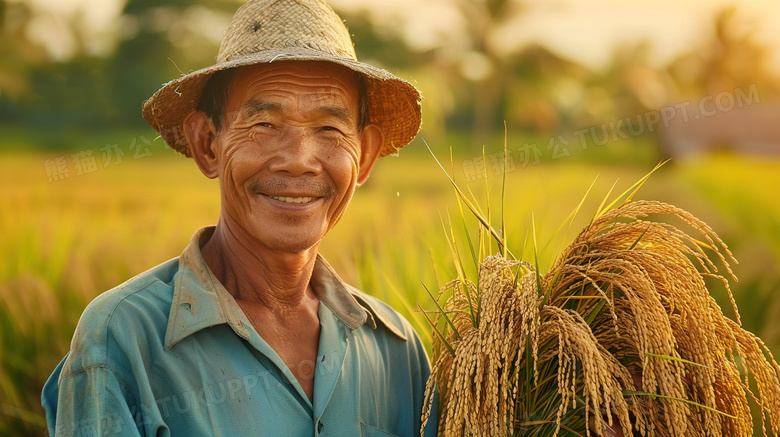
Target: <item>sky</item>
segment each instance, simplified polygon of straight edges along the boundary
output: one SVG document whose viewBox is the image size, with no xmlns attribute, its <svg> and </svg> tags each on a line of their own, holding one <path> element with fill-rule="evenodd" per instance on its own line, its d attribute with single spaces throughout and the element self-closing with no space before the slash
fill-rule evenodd
<svg viewBox="0 0 780 437">
<path fill-rule="evenodd" d="M 606 66 L 617 44 L 648 40 L 651 44 L 653 61 L 660 66 L 678 54 L 699 46 L 711 33 L 712 15 L 727 5 L 737 4 L 746 25 L 753 25 L 757 31 L 756 38 L 772 48 L 771 66 L 780 73 L 780 34 L 773 23 L 780 23 L 780 1 L 773 0 L 682 0 L 526 0 L 527 7 L 517 20 L 499 32 L 500 44 L 508 50 L 535 42 L 541 43 L 559 54 L 595 69 Z M 329 0 L 332 5 L 346 9 L 366 9 L 379 21 L 391 19 L 404 23 L 408 34 L 407 40 L 423 48 L 447 39 L 457 41 L 457 27 L 452 24 L 459 19 L 446 0 Z M 66 58 L 73 45 L 59 30 L 63 25 L 61 17 L 77 12 L 82 14 L 96 52 L 109 49 L 100 36 L 111 32 L 115 26 L 124 0 L 10 0 L 26 1 L 39 10 L 56 12 L 45 16 L 30 29 L 31 36 L 46 44 L 57 58 Z"/>
<path fill-rule="evenodd" d="M 568 0 L 559 2 L 566 7 L 540 9 L 535 15 L 526 17 L 526 36 L 544 42 L 552 48 L 568 57 L 577 58 L 587 65 L 594 66 L 604 65 L 612 53 L 604 47 L 613 47 L 616 43 L 646 40 L 652 43 L 654 59 L 657 63 L 665 63 L 680 53 L 701 45 L 712 33 L 712 18 L 714 13 L 735 2 L 720 0 L 621 0 Z M 780 2 L 763 0 L 741 0 L 738 7 L 745 25 L 755 24 L 757 30 L 756 39 L 773 48 L 773 65 L 780 72 L 780 34 L 776 29 L 776 23 L 780 22 Z"/>
<path fill-rule="evenodd" d="M 75 41 L 67 30 L 66 20 L 76 14 L 80 14 L 86 27 L 85 32 L 91 42 L 90 47 L 97 54 L 111 49 L 112 45 L 106 41 L 106 35 L 112 32 L 116 26 L 125 0 L 6 0 L 10 3 L 15 2 L 27 3 L 36 11 L 41 12 L 27 30 L 28 37 L 33 40 L 44 44 L 56 60 L 65 59 L 71 55 L 75 48 Z"/>
<path fill-rule="evenodd" d="M 527 7 L 518 20 L 502 31 L 502 43 L 510 50 L 516 46 L 537 42 L 564 56 L 596 69 L 605 66 L 611 58 L 615 44 L 638 42 L 644 40 L 651 42 L 653 61 L 660 66 L 678 55 L 702 44 L 712 33 L 712 18 L 716 12 L 730 5 L 736 5 L 745 24 L 755 26 L 757 39 L 772 48 L 772 66 L 780 73 L 780 32 L 776 31 L 780 19 L 780 0 L 653 0 L 526 0 Z M 437 33 L 444 33 L 449 38 L 458 38 L 451 23 L 453 16 L 446 0 L 395 0 L 391 1 L 347 0 L 330 0 L 333 5 L 356 8 L 369 4 L 376 15 L 384 18 L 399 16 L 412 25 L 414 37 L 424 45 L 426 39 L 434 40 Z"/>
</svg>

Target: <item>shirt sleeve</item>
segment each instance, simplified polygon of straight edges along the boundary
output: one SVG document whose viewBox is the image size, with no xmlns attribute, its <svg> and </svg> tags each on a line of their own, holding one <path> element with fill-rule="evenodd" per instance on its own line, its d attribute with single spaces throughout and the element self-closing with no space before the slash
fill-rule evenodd
<svg viewBox="0 0 780 437">
<path fill-rule="evenodd" d="M 63 365 L 62 362 L 44 388 L 43 403 L 47 411 L 47 423 L 51 436 L 77 436 L 81 437 L 94 436 L 143 436 L 143 421 L 141 413 L 133 399 L 128 397 L 127 392 L 112 370 L 106 366 L 92 366 L 74 373 L 57 378 Z"/>
</svg>

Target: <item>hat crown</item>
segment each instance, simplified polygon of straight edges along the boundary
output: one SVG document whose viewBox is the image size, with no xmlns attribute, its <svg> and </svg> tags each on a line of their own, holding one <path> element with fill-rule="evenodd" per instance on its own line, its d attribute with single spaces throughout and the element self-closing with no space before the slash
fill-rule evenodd
<svg viewBox="0 0 780 437">
<path fill-rule="evenodd" d="M 218 63 L 225 62 L 264 50 L 302 48 L 321 51 L 338 57 L 356 60 L 356 56 L 352 42 L 347 29 L 343 22 L 328 4 L 321 0 L 251 0 L 240 7 L 232 19 L 221 44 L 217 58 Z"/>
</svg>

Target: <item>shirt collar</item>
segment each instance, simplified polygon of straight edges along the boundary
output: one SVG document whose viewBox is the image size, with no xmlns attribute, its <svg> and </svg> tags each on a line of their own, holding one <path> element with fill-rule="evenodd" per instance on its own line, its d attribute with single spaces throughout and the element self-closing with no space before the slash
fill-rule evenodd
<svg viewBox="0 0 780 437">
<path fill-rule="evenodd" d="M 197 231 L 179 258 L 179 270 L 175 276 L 174 291 L 166 333 L 164 346 L 167 351 L 183 339 L 194 333 L 211 326 L 227 324 L 241 337 L 248 340 L 249 336 L 248 320 L 232 296 L 224 287 L 209 268 L 202 256 L 201 249 L 214 232 L 215 227 L 206 227 Z M 405 335 L 377 308 L 361 297 L 359 292 L 344 282 L 322 256 L 318 253 L 310 282 L 321 303 L 327 306 L 338 319 L 353 330 L 365 324 L 374 329 L 381 325 L 395 335 L 406 341 Z"/>
</svg>

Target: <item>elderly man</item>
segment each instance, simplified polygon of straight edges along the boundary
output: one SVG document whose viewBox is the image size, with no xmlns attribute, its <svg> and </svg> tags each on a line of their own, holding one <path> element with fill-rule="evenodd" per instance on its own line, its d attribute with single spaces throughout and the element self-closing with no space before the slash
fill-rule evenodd
<svg viewBox="0 0 780 437">
<path fill-rule="evenodd" d="M 46 383 L 42 399 L 50 432 L 60 435 L 246 436 L 251 435 L 290 436 L 319 435 L 350 436 L 420 435 L 425 383 L 431 372 L 423 346 L 408 322 L 384 303 L 344 283 L 318 253 L 319 242 L 344 213 L 356 187 L 366 181 L 377 157 L 393 153 L 414 138 L 420 126 L 419 94 L 413 86 L 383 70 L 356 61 L 347 29 L 337 15 L 320 0 L 252 0 L 239 9 L 224 37 L 216 64 L 168 83 L 144 104 L 143 115 L 171 146 L 193 159 L 205 176 L 219 179 L 222 205 L 218 225 L 199 230 L 181 256 L 156 267 L 101 295 L 87 307 L 80 321 L 69 352 Z M 436 435 L 435 423 L 430 422 L 425 435 Z"/>
</svg>

